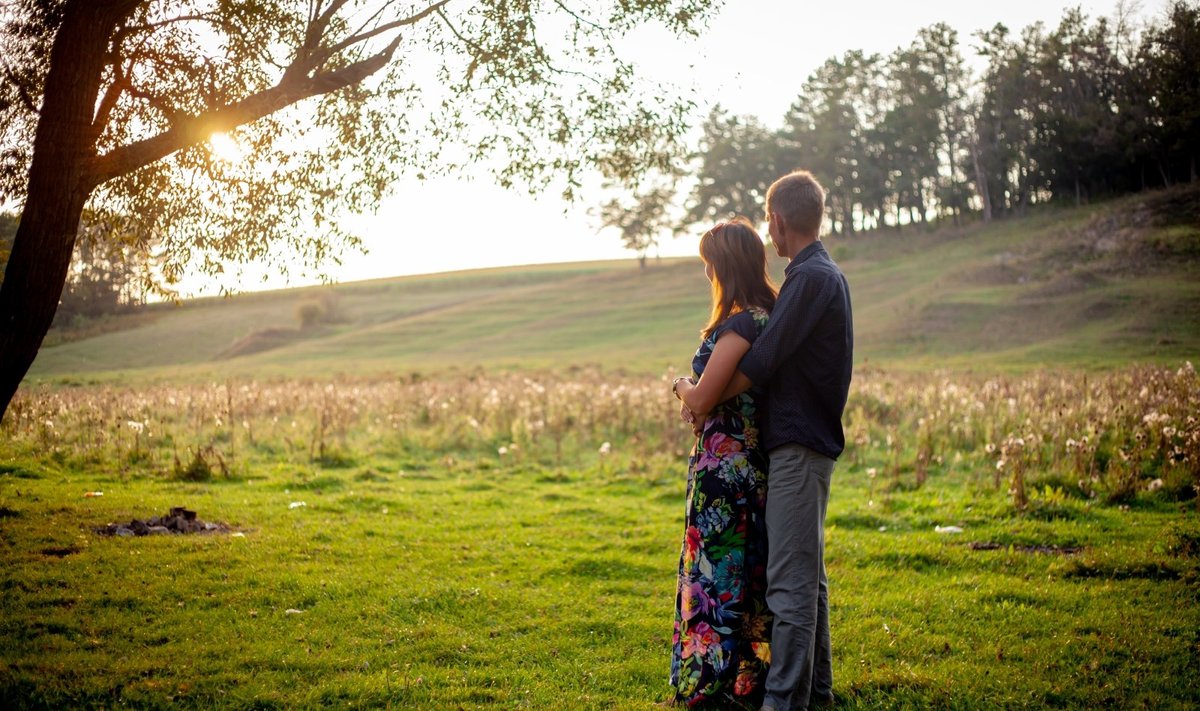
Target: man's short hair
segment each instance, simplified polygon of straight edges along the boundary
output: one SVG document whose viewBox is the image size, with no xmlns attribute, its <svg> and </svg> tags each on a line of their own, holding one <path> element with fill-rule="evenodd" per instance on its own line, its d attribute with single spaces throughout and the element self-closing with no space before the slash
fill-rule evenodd
<svg viewBox="0 0 1200 711">
<path fill-rule="evenodd" d="M 780 217 L 790 230 L 794 230 L 805 236 L 818 237 L 824 217 L 825 201 L 825 191 L 809 171 L 798 170 L 777 179 L 769 188 L 766 194 L 766 203 L 767 211 Z"/>
</svg>

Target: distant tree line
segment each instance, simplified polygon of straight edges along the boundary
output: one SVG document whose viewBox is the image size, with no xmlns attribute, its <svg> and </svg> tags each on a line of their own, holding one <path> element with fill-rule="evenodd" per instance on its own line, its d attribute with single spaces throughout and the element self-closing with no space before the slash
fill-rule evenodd
<svg viewBox="0 0 1200 711">
<path fill-rule="evenodd" d="M 130 312 L 144 304 L 149 294 L 168 295 L 154 270 L 158 262 L 146 240 L 136 239 L 122 233 L 120 225 L 96 220 L 85 225 L 77 238 L 71 265 L 54 319 L 54 326 L 58 328 L 75 326 L 102 316 Z M 0 284 L 20 218 L 20 213 L 0 211 Z"/>
<path fill-rule="evenodd" d="M 885 56 L 855 51 L 827 60 L 805 81 L 779 129 L 771 129 L 752 117 L 730 115 L 718 107 L 706 119 L 685 224 L 712 221 L 734 212 L 760 218 L 765 190 L 774 177 L 801 166 L 814 172 L 827 187 L 830 228 L 840 234 L 975 215 L 985 219 L 1022 212 L 1033 204 L 1086 201 L 1196 179 L 1200 148 L 1200 9 L 1194 1 L 1177 0 L 1158 21 L 1138 30 L 1121 6 L 1113 18 L 1088 19 L 1079 9 L 1067 11 L 1054 30 L 1037 23 L 1014 35 L 1003 24 L 975 34 L 977 52 L 987 63 L 980 77 L 970 72 L 956 31 L 942 23 L 920 30 L 911 44 Z"/>
</svg>

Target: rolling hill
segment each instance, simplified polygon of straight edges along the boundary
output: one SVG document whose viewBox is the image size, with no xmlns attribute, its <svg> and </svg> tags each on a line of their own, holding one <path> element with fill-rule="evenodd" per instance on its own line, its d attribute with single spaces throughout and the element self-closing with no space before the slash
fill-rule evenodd
<svg viewBox="0 0 1200 711">
<path fill-rule="evenodd" d="M 481 270 L 343 284 L 156 305 L 114 332 L 43 348 L 27 382 L 128 378 L 149 379 L 242 376 L 318 376 L 336 373 L 423 372 L 483 367 L 512 369 L 587 365 L 649 373 L 686 367 L 708 308 L 707 284 L 696 259 L 652 261 L 642 270 L 633 260 Z M 1025 217 L 923 231 L 913 228 L 826 239 L 826 244 L 849 278 L 854 299 L 858 361 L 887 367 L 1022 370 L 1050 364 L 1104 368 L 1133 361 L 1175 362 L 1200 355 L 1200 188 L 1186 187 L 1077 208 L 1039 208 Z M 327 318 L 309 328 L 299 329 L 298 313 L 305 308 L 321 310 Z"/>
</svg>

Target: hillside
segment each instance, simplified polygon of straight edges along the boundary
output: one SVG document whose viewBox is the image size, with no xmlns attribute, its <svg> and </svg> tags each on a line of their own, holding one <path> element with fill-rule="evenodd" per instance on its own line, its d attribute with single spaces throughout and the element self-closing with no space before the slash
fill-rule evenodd
<svg viewBox="0 0 1200 711">
<path fill-rule="evenodd" d="M 642 271 L 634 261 L 534 266 L 409 277 L 161 305 L 123 330 L 43 349 L 30 374 L 29 381 L 89 378 L 208 378 L 232 375 L 320 375 L 336 373 L 435 371 L 480 366 L 510 368 L 588 366 L 646 372 L 685 367 L 708 308 L 707 284 L 695 259 L 653 261 Z M 1142 360 L 1172 362 L 1200 355 L 1200 189 L 1187 188 L 1141 195 L 1083 208 L 1042 208 L 1023 218 L 923 232 L 913 229 L 826 240 L 850 280 L 855 306 L 858 361 L 889 367 L 1023 369 L 1049 364 L 1101 367 Z M 300 331 L 298 310 L 321 299 L 331 319 Z"/>
</svg>

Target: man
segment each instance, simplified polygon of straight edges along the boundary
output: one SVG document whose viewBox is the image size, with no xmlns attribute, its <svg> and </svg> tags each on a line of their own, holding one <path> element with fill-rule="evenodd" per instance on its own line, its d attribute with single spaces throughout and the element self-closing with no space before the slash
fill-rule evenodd
<svg viewBox="0 0 1200 711">
<path fill-rule="evenodd" d="M 834 462 L 845 446 L 841 421 L 851 378 L 853 336 L 851 306 L 847 281 L 818 238 L 824 214 L 824 190 L 810 173 L 798 170 L 777 180 L 768 190 L 766 200 L 768 231 L 779 255 L 790 259 L 779 297 L 765 329 L 742 360 L 722 399 L 734 396 L 754 384 L 766 384 L 766 401 L 762 413 L 762 446 L 770 458 L 766 519 L 768 544 L 767 603 L 774 617 L 764 711 L 797 711 L 832 702 L 832 674 L 827 587 L 824 564 L 824 523 Z"/>
</svg>

